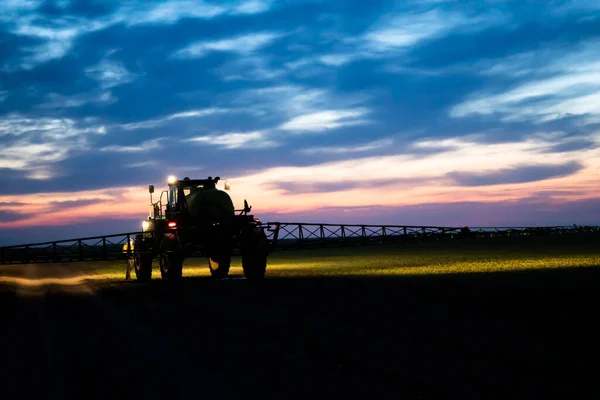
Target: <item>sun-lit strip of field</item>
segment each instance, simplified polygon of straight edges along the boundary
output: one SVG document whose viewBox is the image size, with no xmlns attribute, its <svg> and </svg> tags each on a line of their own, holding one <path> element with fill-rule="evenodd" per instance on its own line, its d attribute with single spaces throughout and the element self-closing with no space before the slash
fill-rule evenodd
<svg viewBox="0 0 600 400">
<path fill-rule="evenodd" d="M 15 284 L 15 285 L 31 287 L 40 286 L 56 285 L 65 286 L 75 286 L 80 285 L 86 281 L 94 280 L 95 281 L 99 281 L 119 279 L 116 272 L 103 273 L 86 275 L 81 275 L 69 277 L 35 278 L 26 278 L 11 276 L 0 276 L 0 284 Z"/>
<path fill-rule="evenodd" d="M 448 242 L 396 245 L 384 245 L 348 248 L 319 249 L 299 251 L 277 252 L 271 254 L 268 261 L 267 278 L 321 277 L 364 277 L 490 273 L 580 267 L 600 267 L 600 249 L 595 235 L 578 237 L 516 238 L 508 240 Z M 126 266 L 124 261 L 66 263 L 61 265 L 5 266 L 0 269 L 0 283 L 31 287 L 50 285 L 77 286 L 87 282 L 124 281 Z M 206 258 L 189 258 L 184 262 L 183 277 L 208 277 L 210 274 Z M 229 275 L 234 278 L 243 276 L 240 257 L 233 257 Z M 158 262 L 154 261 L 153 280 L 161 280 Z M 132 279 L 135 280 L 135 272 L 131 271 Z"/>
<path fill-rule="evenodd" d="M 269 269 L 269 275 L 281 277 L 316 276 L 389 276 L 424 275 L 504 272 L 541 269 L 550 269 L 576 267 L 592 267 L 600 265 L 600 257 L 565 257 L 561 258 L 525 259 L 513 259 L 481 261 L 483 260 L 425 263 L 421 265 L 400 266 L 396 259 L 358 260 L 347 261 L 339 260 L 323 262 L 308 262 L 286 263 L 271 265 Z"/>
</svg>

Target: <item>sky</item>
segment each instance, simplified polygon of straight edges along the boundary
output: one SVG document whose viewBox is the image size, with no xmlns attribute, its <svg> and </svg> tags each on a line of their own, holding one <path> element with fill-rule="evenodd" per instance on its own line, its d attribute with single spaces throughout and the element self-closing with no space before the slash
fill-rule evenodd
<svg viewBox="0 0 600 400">
<path fill-rule="evenodd" d="M 600 225 L 600 28 L 600 1 L 468 1 L 462 0 L 378 1 L 262 0 L 232 1 L 0 0 L 0 245 L 140 230 L 149 208 L 148 184 L 164 190 L 168 176 L 199 178 L 219 176 L 231 184 L 230 196 L 239 209 L 245 198 L 262 221 L 357 223 L 452 226 Z"/>
</svg>

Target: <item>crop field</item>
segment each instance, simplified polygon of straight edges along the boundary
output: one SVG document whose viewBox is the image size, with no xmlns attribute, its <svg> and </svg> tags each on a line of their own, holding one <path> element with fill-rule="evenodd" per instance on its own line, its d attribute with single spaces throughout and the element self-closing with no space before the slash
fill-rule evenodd
<svg viewBox="0 0 600 400">
<path fill-rule="evenodd" d="M 183 282 L 174 286 L 161 281 L 157 267 L 151 283 L 125 282 L 124 264 L 111 262 L 4 266 L 0 268 L 0 315 L 2 322 L 3 362 L 7 369 L 0 377 L 4 392 L 27 397 L 41 394 L 65 397 L 98 397 L 115 396 L 187 398 L 355 398 L 434 399 L 545 398 L 551 395 L 572 398 L 595 398 L 599 393 L 595 368 L 598 352 L 597 306 L 600 302 L 600 235 L 588 234 L 579 236 L 517 237 L 277 252 L 270 257 L 266 280 L 257 284 L 243 280 L 239 259 L 234 259 L 230 279 L 211 280 L 205 259 L 186 260 Z"/>
</svg>

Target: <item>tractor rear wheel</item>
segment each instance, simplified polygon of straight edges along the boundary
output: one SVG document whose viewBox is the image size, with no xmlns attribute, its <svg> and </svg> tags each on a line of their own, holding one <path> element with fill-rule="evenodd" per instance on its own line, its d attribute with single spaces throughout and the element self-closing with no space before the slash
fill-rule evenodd
<svg viewBox="0 0 600 400">
<path fill-rule="evenodd" d="M 242 266 L 245 277 L 250 280 L 260 280 L 264 279 L 267 265 L 268 247 L 268 240 L 262 231 L 258 232 L 254 232 L 247 235 L 242 248 Z"/>
<path fill-rule="evenodd" d="M 212 254 L 208 259 L 209 269 L 211 273 L 211 276 L 218 279 L 227 277 L 229 273 L 231 261 L 231 254 L 226 255 L 220 254 L 222 255 L 218 255 Z"/>
<path fill-rule="evenodd" d="M 266 272 L 267 260 L 267 256 L 251 249 L 244 251 L 245 254 L 242 254 L 242 264 L 244 275 L 247 279 L 254 280 L 260 280 L 264 278 Z"/>
</svg>

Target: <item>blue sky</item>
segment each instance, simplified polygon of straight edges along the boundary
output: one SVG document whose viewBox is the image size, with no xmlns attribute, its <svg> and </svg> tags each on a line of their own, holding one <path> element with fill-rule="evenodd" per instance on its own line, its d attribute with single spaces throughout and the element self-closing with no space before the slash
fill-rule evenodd
<svg viewBox="0 0 600 400">
<path fill-rule="evenodd" d="M 599 224 L 595 212 L 600 165 L 600 42 L 600 1 L 293 1 L 67 1 L 3 0 L 0 9 L 0 243 L 136 230 L 147 214 L 147 184 L 165 185 L 167 175 L 198 177 L 221 175 L 233 184 L 231 194 L 238 207 L 246 197 L 261 219 L 280 220 L 446 225 Z"/>
</svg>

